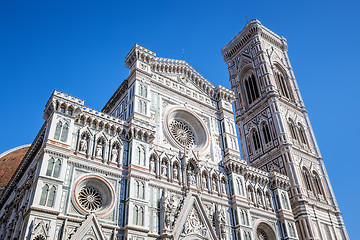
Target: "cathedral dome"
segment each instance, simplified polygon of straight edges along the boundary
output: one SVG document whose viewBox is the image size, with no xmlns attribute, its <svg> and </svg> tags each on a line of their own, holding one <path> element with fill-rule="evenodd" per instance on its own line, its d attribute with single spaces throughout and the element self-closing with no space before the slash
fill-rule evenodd
<svg viewBox="0 0 360 240">
<path fill-rule="evenodd" d="M 26 144 L 28 145 L 23 145 L 9 150 L 0 155 L 0 188 L 6 186 L 9 182 L 11 178 L 20 164 L 23 158 L 27 152 L 30 147 L 30 144 Z"/>
</svg>

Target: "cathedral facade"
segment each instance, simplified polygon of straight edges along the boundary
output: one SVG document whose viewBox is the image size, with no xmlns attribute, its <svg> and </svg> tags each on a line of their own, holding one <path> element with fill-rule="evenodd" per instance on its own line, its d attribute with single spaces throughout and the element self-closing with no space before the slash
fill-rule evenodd
<svg viewBox="0 0 360 240">
<path fill-rule="evenodd" d="M 231 90 L 220 85 L 216 87 L 185 61 L 158 57 L 156 53 L 136 44 L 125 57 L 125 64 L 129 71 L 129 76 L 118 88 L 101 111 L 86 106 L 84 100 L 55 90 L 46 104 L 43 118 L 46 120 L 31 146 L 11 150 L 0 156 L 4 165 L 11 154 L 21 159 L 6 183 L 0 186 L 0 239 L 57 240 L 73 239 L 96 240 L 129 239 L 134 240 L 157 239 L 231 239 L 244 240 L 287 239 L 328 239 L 345 240 L 349 239 L 326 172 L 287 54 L 286 40 L 272 32 L 255 19 L 248 22 L 244 29 L 221 50 L 228 67 Z M 244 159 L 240 158 L 239 139 Z"/>
</svg>

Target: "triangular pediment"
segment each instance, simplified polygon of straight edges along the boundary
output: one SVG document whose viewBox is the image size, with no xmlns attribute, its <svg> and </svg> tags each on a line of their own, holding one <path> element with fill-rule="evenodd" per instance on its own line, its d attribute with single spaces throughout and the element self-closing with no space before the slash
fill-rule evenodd
<svg viewBox="0 0 360 240">
<path fill-rule="evenodd" d="M 211 223 L 206 214 L 205 209 L 198 196 L 195 196 L 190 193 L 185 200 L 183 206 L 184 206 L 174 227 L 173 234 L 174 239 L 211 239 L 215 240 L 218 239 L 215 231 Z"/>
<path fill-rule="evenodd" d="M 72 235 L 70 239 L 73 240 L 91 239 L 98 240 L 106 240 L 105 236 L 104 236 L 100 225 L 95 214 L 91 213 L 87 217 L 82 223 L 80 227 L 75 231 L 74 235 Z"/>
</svg>

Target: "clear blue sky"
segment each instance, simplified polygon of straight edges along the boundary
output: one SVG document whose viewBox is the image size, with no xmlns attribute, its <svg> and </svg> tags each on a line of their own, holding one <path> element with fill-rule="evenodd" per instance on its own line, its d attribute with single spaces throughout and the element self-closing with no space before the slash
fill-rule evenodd
<svg viewBox="0 0 360 240">
<path fill-rule="evenodd" d="M 0 68 L 1 92 L 0 97 L 2 136 L 0 143 L 0 153 L 14 147 L 32 142 L 43 122 L 42 116 L 45 105 L 54 88 L 84 99 L 86 105 L 100 110 L 116 89 L 127 76 L 128 71 L 124 66 L 124 58 L 134 44 L 138 43 L 156 52 L 158 56 L 178 59 L 182 59 L 182 48 L 185 52 L 185 59 L 215 85 L 221 84 L 229 88 L 227 68 L 221 57 L 221 47 L 228 43 L 246 24 L 246 15 L 250 19 L 257 18 L 266 26 L 278 34 L 286 37 L 288 41 L 290 59 L 303 97 L 339 204 L 351 239 L 360 239 L 357 227 L 360 214 L 358 203 L 360 195 L 358 170 L 360 166 L 359 155 L 356 151 L 360 149 L 359 132 L 359 90 L 360 84 L 358 73 L 360 50 L 359 15 L 360 4 L 356 1 L 181 1 L 130 1 L 126 3 L 120 1 L 33 1 L 2 1 L 0 7 Z"/>
</svg>

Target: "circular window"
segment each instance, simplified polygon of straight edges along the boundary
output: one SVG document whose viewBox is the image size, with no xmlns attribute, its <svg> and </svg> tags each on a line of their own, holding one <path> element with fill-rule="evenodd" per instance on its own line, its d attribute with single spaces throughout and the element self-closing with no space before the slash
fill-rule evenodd
<svg viewBox="0 0 360 240">
<path fill-rule="evenodd" d="M 201 119 L 187 109 L 178 107 L 175 107 L 169 110 L 168 110 L 165 116 L 165 129 L 168 137 L 171 143 L 176 146 L 183 149 L 184 148 L 188 149 L 201 150 L 206 148 L 208 144 L 208 132 Z"/>
<path fill-rule="evenodd" d="M 87 187 L 83 187 L 80 191 L 78 197 L 80 205 L 87 210 L 92 211 L 94 211 L 100 208 L 102 204 L 102 199 L 101 195 L 97 189 L 96 188 L 85 186 Z"/>
<path fill-rule="evenodd" d="M 173 119 L 169 125 L 169 128 L 171 133 L 177 142 L 178 143 L 182 146 L 186 148 L 191 148 L 194 144 L 194 135 L 191 129 L 191 128 L 181 121 Z"/>
<path fill-rule="evenodd" d="M 74 189 L 73 195 L 73 199 L 78 210 L 84 213 L 95 212 L 99 215 L 105 214 L 113 207 L 114 203 L 114 193 L 113 189 L 109 183 L 103 178 L 95 175 L 88 175 L 80 178 L 76 183 Z"/>
</svg>

